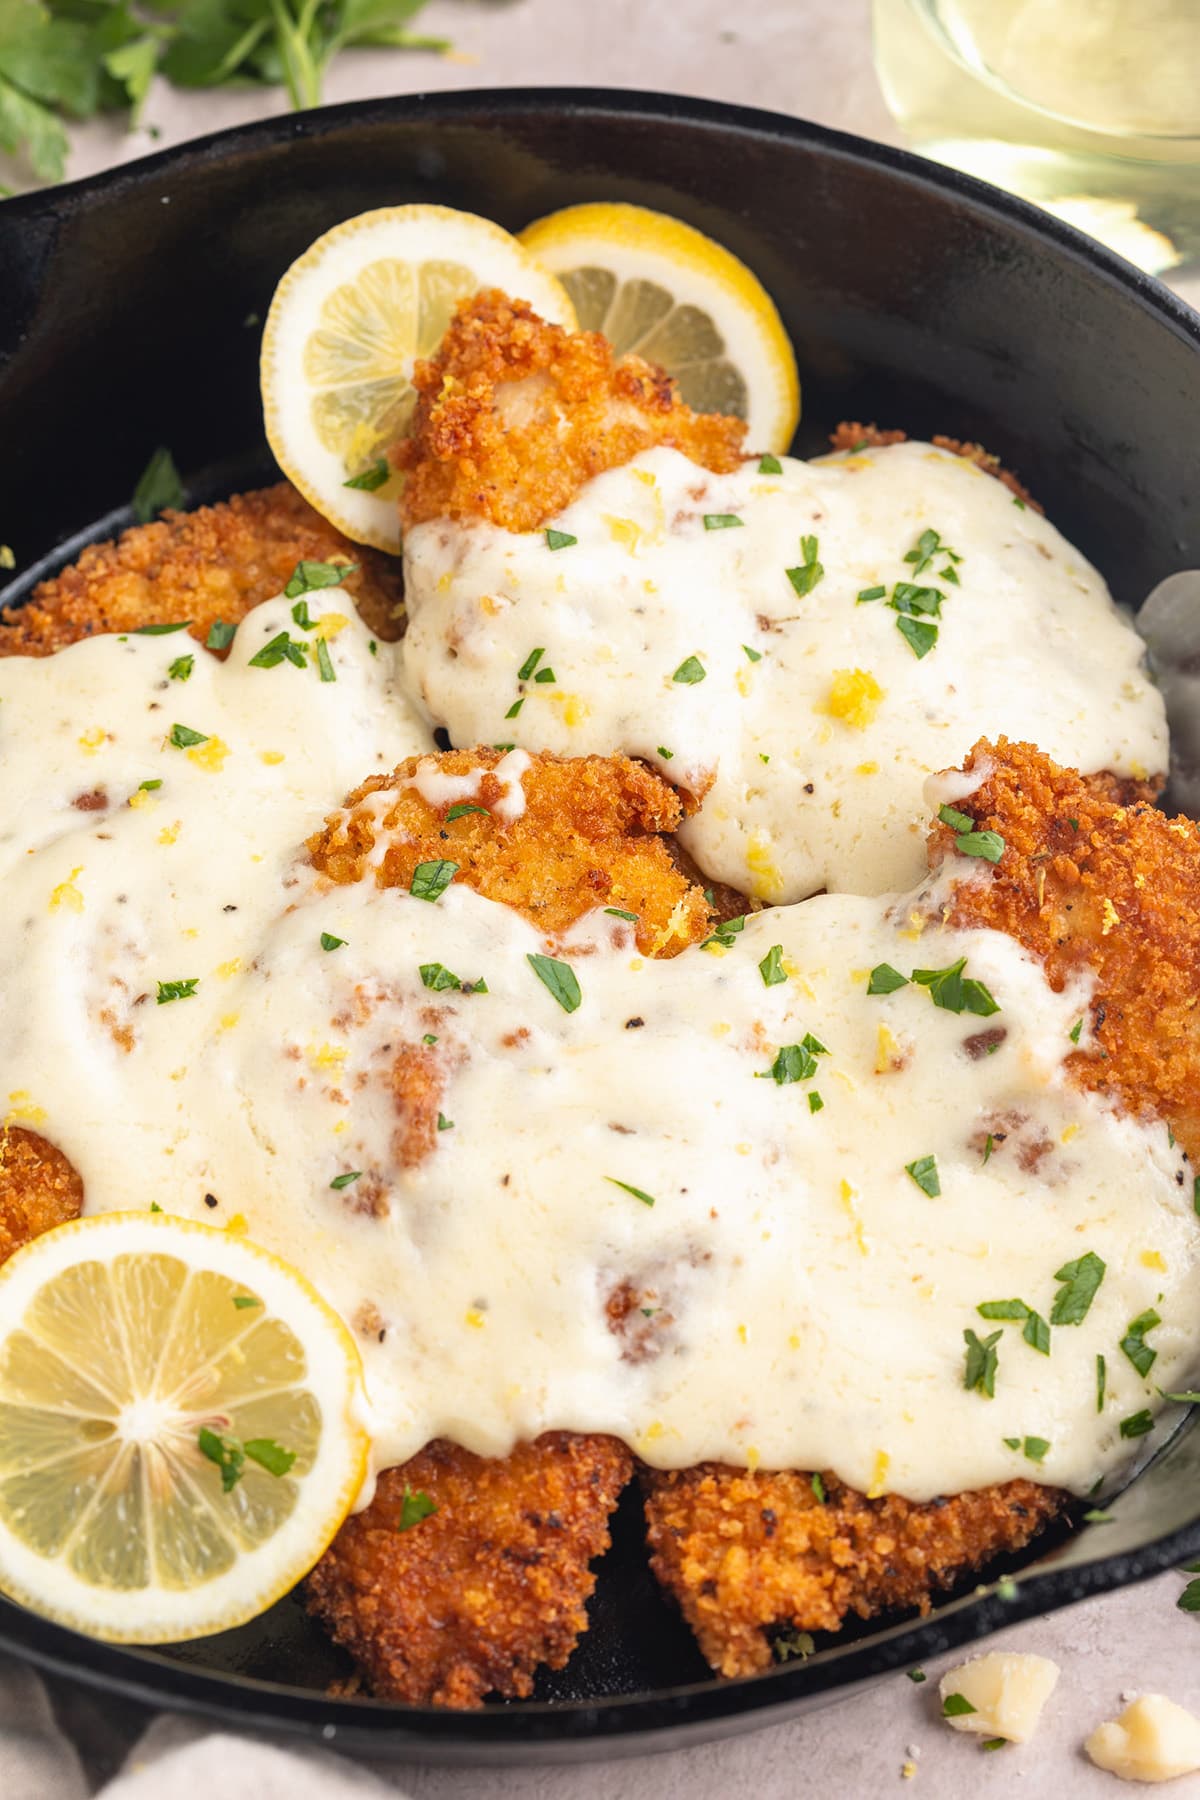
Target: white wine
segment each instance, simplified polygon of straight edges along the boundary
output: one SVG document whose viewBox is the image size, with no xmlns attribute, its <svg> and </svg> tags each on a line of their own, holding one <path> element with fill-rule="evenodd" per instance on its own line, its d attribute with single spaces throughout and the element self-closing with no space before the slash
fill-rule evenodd
<svg viewBox="0 0 1200 1800">
<path fill-rule="evenodd" d="M 1200 0 L 874 0 L 876 63 L 887 103 L 916 147 L 925 154 L 1006 187 L 1081 227 L 1153 273 L 1200 259 Z"/>
</svg>

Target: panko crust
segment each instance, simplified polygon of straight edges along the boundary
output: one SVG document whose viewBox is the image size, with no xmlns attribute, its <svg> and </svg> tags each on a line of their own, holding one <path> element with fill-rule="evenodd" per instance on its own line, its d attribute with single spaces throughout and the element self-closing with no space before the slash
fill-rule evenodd
<svg viewBox="0 0 1200 1800">
<path fill-rule="evenodd" d="M 482 748 L 410 758 L 389 775 L 368 778 L 307 843 L 314 866 L 341 885 L 361 880 L 370 870 L 379 886 L 409 888 L 417 864 L 444 858 L 459 864 L 454 879 L 519 912 L 544 934 L 556 937 L 597 907 L 613 906 L 638 914 L 634 932 L 639 950 L 648 955 L 673 955 L 706 934 L 710 913 L 702 892 L 679 872 L 658 833 L 674 831 L 682 815 L 679 799 L 668 785 L 644 765 L 623 757 L 560 758 L 547 754 L 531 757 L 522 781 L 526 809 L 512 821 L 493 810 L 446 819 L 453 802 L 431 805 L 411 783 L 420 768 L 461 776 L 483 769 L 476 803 L 492 810 L 504 796 L 505 783 L 493 773 L 505 753 Z M 381 831 L 390 841 L 377 866 L 368 863 Z M 382 792 L 395 796 L 384 809 L 367 803 Z"/>
<path fill-rule="evenodd" d="M 1039 513 L 1044 513 L 1044 509 L 1015 474 L 1004 467 L 999 458 L 988 451 L 979 443 L 962 440 L 936 433 L 931 440 L 935 446 L 972 463 L 1001 482 L 1022 504 Z M 850 452 L 863 447 L 883 447 L 907 441 L 909 433 L 896 429 L 882 429 L 873 423 L 843 421 L 836 427 L 829 440 L 833 449 L 839 452 Z"/>
<path fill-rule="evenodd" d="M 633 1471 L 631 1454 L 614 1438 L 551 1432 L 501 1458 L 487 1460 L 441 1440 L 431 1444 L 405 1465 L 383 1473 L 369 1507 L 348 1519 L 307 1581 L 308 1607 L 359 1665 L 375 1696 L 463 1708 L 478 1706 L 489 1692 L 508 1698 L 528 1696 L 536 1667 L 562 1668 L 587 1624 L 585 1604 L 596 1582 L 589 1564 L 609 1546 L 608 1519 Z M 405 1493 L 428 1495 L 438 1510 L 406 1530 L 397 1529 Z"/>
<path fill-rule="evenodd" d="M 684 1471 L 643 1471 L 648 1541 L 654 1573 L 678 1604 L 711 1667 L 726 1678 L 752 1674 L 773 1664 L 775 1639 L 784 1631 L 836 1631 L 850 1612 L 866 1619 L 881 1611 L 914 1608 L 927 1612 L 936 1593 L 996 1556 L 1021 1549 L 1066 1505 L 1067 1495 L 1024 1479 L 918 1505 L 893 1494 L 870 1500 L 826 1472 L 820 1500 L 810 1474 L 749 1472 L 710 1463 Z"/>
<path fill-rule="evenodd" d="M 618 358 L 600 332 L 570 332 L 542 320 L 528 304 L 491 289 L 461 303 L 434 359 L 417 363 L 414 379 L 419 396 L 412 435 L 392 450 L 393 462 L 408 474 L 399 505 L 404 528 L 432 519 L 486 520 L 512 531 L 534 530 L 567 506 L 587 481 L 657 445 L 671 446 L 713 472 L 729 472 L 741 463 L 745 423 L 722 414 L 695 415 L 680 399 L 673 380 L 659 368 L 634 355 Z"/>
<path fill-rule="evenodd" d="M 238 623 L 251 608 L 278 595 L 300 561 L 353 562 L 361 567 L 345 581 L 368 628 L 387 641 L 399 637 L 402 627 L 400 563 L 353 544 L 326 522 L 289 484 L 283 483 L 190 512 L 166 511 L 160 520 L 129 529 L 119 538 L 87 547 L 74 564 L 39 585 L 28 603 L 0 613 L 0 655 L 44 656 L 91 635 L 135 630 L 147 624 L 188 619 L 192 636 L 203 642 L 214 622 Z"/>
<path fill-rule="evenodd" d="M 1200 826 L 1186 818 L 1169 819 L 1133 784 L 1133 798 L 1112 778 L 1098 781 L 1061 768 L 1032 745 L 1000 739 L 994 746 L 982 740 L 966 759 L 965 770 L 982 778 L 974 791 L 954 806 L 975 820 L 977 829 L 999 832 L 1006 846 L 998 864 L 955 887 L 951 917 L 954 925 L 988 927 L 1005 932 L 1043 962 L 1050 985 L 1059 992 L 1074 975 L 1090 973 L 1094 979 L 1090 1039 L 1069 1057 L 1070 1076 L 1082 1087 L 1107 1096 L 1136 1116 L 1164 1118 L 1194 1164 L 1200 1161 Z M 929 848 L 934 867 L 953 852 L 953 831 L 935 824 Z"/>
<path fill-rule="evenodd" d="M 0 1127 L 0 1265 L 31 1240 L 55 1227 L 78 1217 L 83 1203 L 83 1180 L 63 1153 L 38 1134 L 19 1126 Z"/>
</svg>

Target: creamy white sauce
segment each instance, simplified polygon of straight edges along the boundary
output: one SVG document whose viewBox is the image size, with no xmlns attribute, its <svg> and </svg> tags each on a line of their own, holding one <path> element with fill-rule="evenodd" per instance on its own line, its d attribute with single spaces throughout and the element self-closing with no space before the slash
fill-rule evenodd
<svg viewBox="0 0 1200 1800">
<path fill-rule="evenodd" d="M 378 1467 L 403 1460 L 436 1434 L 495 1455 L 547 1428 L 616 1432 L 653 1465 L 682 1467 L 711 1456 L 749 1465 L 831 1468 L 860 1488 L 923 1497 L 1025 1474 L 1083 1491 L 1129 1452 L 1118 1423 L 1187 1380 L 1194 1365 L 1200 1274 L 1190 1178 L 1164 1127 L 1121 1119 L 1065 1084 L 1063 1062 L 1085 995 L 1050 993 L 1039 968 L 1003 936 L 943 928 L 936 887 L 911 901 L 830 897 L 754 916 L 726 951 L 696 948 L 665 964 L 637 956 L 629 926 L 600 912 L 553 946 L 509 910 L 454 884 L 432 905 L 371 881 L 338 888 L 313 873 L 301 847 L 328 805 L 365 775 L 428 745 L 395 698 L 395 655 L 351 619 L 331 642 L 338 682 L 322 685 L 314 670 L 248 668 L 248 657 L 288 622 L 282 602 L 251 613 L 224 668 L 182 637 L 95 638 L 47 660 L 0 662 L 0 859 L 8 907 L 0 955 L 0 1102 L 63 1149 L 83 1175 L 87 1212 L 151 1206 L 245 1231 L 304 1270 L 348 1320 L 362 1347 Z M 964 1388 L 964 1329 L 989 1334 L 977 1304 L 1017 1296 L 1048 1318 L 1060 1267 L 1092 1250 L 1108 1271 L 1083 1325 L 1054 1328 L 1049 1358 L 1004 1325 L 993 1400 Z M 920 986 L 868 996 L 872 965 L 943 967 L 961 956 L 1001 1005 L 989 1019 L 937 1009 Z M 1160 1312 L 1151 1377 L 1141 1378 L 1117 1346 L 1130 1321 L 1149 1306 Z M 564 1012 L 526 960 L 546 949 L 575 967 L 583 1003 Z M 445 1124 L 422 1148 L 407 1097 L 418 1064 Z M 768 1071 L 810 1032 L 824 1045 L 807 1077 L 780 1085 Z M 488 992 L 433 991 L 418 970 L 437 962 Z M 225 754 L 171 747 L 173 722 L 207 733 Z M 933 1155 L 942 1192 L 931 1198 L 904 1167 Z M 193 979 L 195 995 L 157 1005 L 157 983 Z M 777 944 L 787 979 L 767 987 L 759 968 Z M 413 785 L 446 800 L 440 772 L 425 764 Z M 1050 1441 L 1036 1465 L 1004 1437 Z M 1096 1412 L 1096 1354 L 1107 1357 L 1107 1397 Z M 196 658 L 186 684 L 166 675 L 179 653 Z M 73 800 L 102 789 L 107 809 L 80 813 Z M 508 760 L 511 797 L 521 793 L 521 757 Z"/>
<path fill-rule="evenodd" d="M 1067 766 L 1141 776 L 1167 768 L 1163 701 L 1142 670 L 1143 646 L 1095 571 L 1047 521 L 965 460 L 918 442 L 808 464 L 783 458 L 779 475 L 761 475 L 754 459 L 729 476 L 710 475 L 673 450 L 657 449 L 593 480 L 552 524 L 579 542 L 551 552 L 542 532 L 514 534 L 486 524 L 425 523 L 407 534 L 405 676 L 415 701 L 460 744 L 507 742 L 568 754 L 624 752 L 646 758 L 674 783 L 707 798 L 680 835 L 706 874 L 776 903 L 825 889 L 875 894 L 912 885 L 924 868 L 922 782 L 929 772 L 955 764 L 981 736 L 1027 739 Z M 884 599 L 857 604 L 858 593 L 907 581 L 943 592 L 936 646 L 918 659 Z M 803 537 L 813 537 L 824 576 L 799 597 L 786 571 L 804 566 Z M 929 528 L 963 560 L 937 555 L 920 574 L 905 558 Z M 691 657 L 706 671 L 702 682 L 672 679 Z M 741 518 L 739 527 L 705 529 L 704 515 Z M 535 648 L 543 652 L 536 671 L 522 683 L 517 674 Z"/>
</svg>

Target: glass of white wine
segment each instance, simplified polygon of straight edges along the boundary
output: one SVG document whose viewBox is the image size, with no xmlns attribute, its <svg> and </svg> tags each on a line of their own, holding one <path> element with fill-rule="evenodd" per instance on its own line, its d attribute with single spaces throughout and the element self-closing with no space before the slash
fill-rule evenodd
<svg viewBox="0 0 1200 1800">
<path fill-rule="evenodd" d="M 1200 266 L 1200 0 L 874 0 L 876 68 L 890 109 L 918 151 L 1019 193 L 1091 234 L 1152 273 L 1173 272 L 1172 281 Z"/>
</svg>

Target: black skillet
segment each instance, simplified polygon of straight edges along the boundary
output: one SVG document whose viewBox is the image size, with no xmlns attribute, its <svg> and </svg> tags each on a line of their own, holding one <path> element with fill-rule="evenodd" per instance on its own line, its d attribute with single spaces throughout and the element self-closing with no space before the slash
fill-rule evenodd
<svg viewBox="0 0 1200 1800">
<path fill-rule="evenodd" d="M 0 204 L 0 542 L 13 546 L 19 569 L 2 599 L 16 600 L 87 541 L 129 523 L 126 501 L 152 448 L 169 444 L 197 502 L 271 477 L 257 397 L 258 325 L 282 270 L 325 228 L 368 207 L 422 199 L 478 211 L 512 228 L 572 201 L 622 198 L 679 214 L 744 257 L 775 297 L 797 352 L 805 391 L 798 450 L 813 453 L 838 419 L 851 418 L 980 440 L 1023 475 L 1055 521 L 1132 605 L 1173 569 L 1200 565 L 1200 319 L 1159 286 L 1052 219 L 976 182 L 907 155 L 775 115 L 662 96 L 585 90 L 530 90 L 421 96 L 334 108 L 230 131 L 77 184 Z M 1142 1578 L 1200 1552 L 1200 1436 L 1190 1422 L 1110 1509 L 1113 1519 L 1043 1541 L 1035 1558 L 954 1595 L 925 1621 L 849 1630 L 808 1659 L 738 1683 L 716 1683 L 646 1571 L 635 1497 L 623 1501 L 592 1607 L 592 1626 L 565 1672 L 541 1679 L 535 1700 L 466 1714 L 325 1696 L 344 1664 L 292 1599 L 237 1632 L 154 1653 L 96 1644 L 0 1601 L 0 1643 L 43 1667 L 135 1700 L 198 1711 L 253 1729 L 290 1731 L 377 1756 L 487 1762 L 575 1760 L 695 1742 L 787 1718 L 882 1672 L 909 1666 L 1006 1624 Z"/>
</svg>

